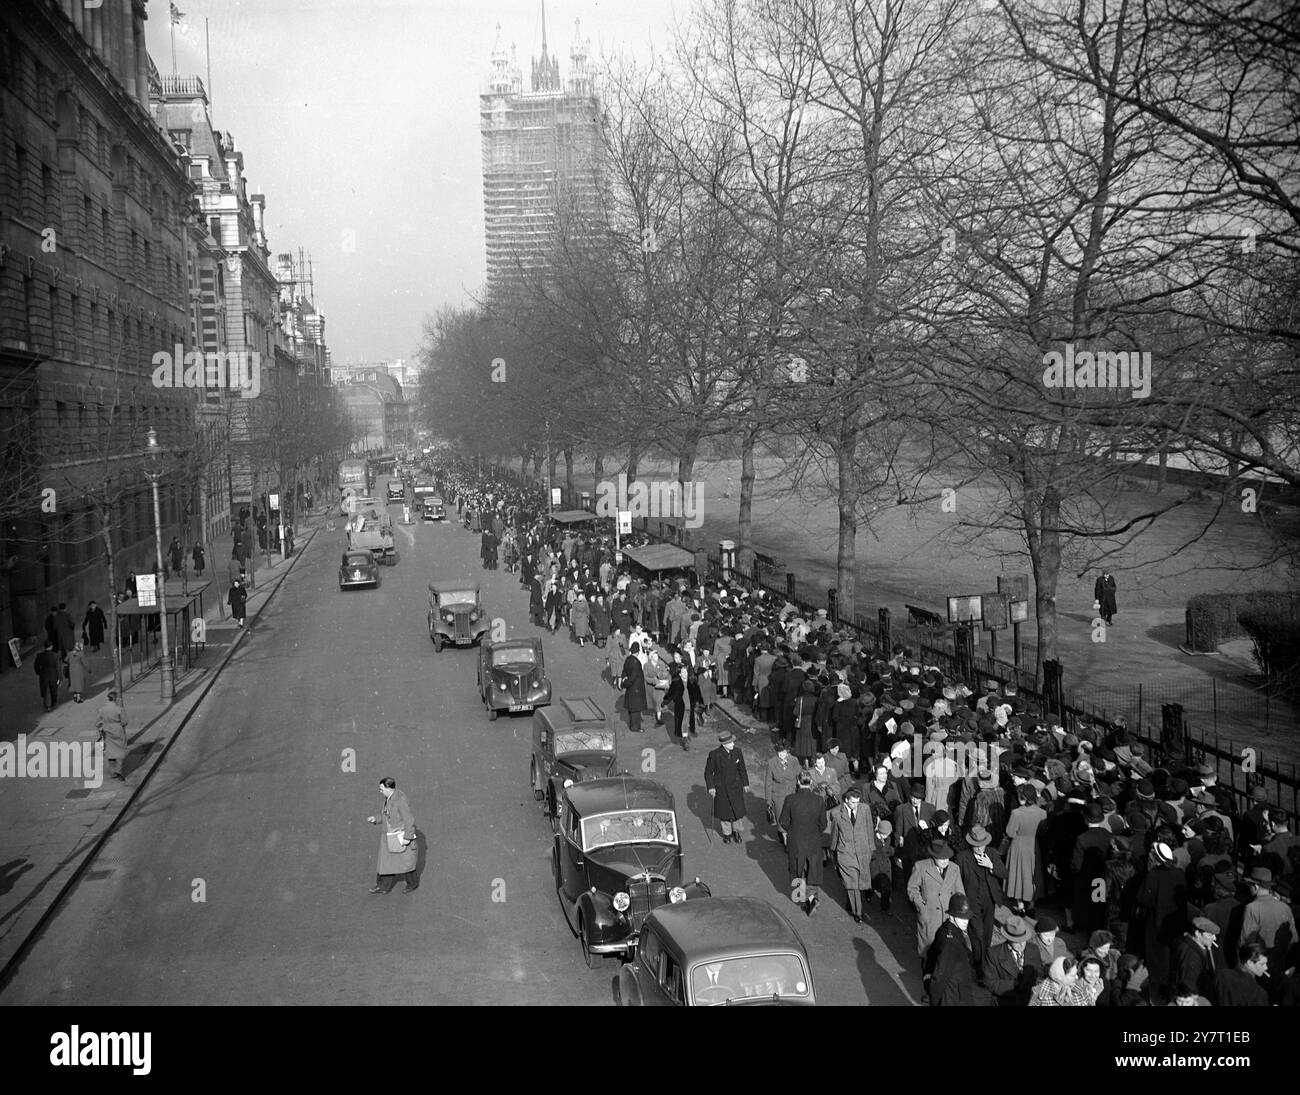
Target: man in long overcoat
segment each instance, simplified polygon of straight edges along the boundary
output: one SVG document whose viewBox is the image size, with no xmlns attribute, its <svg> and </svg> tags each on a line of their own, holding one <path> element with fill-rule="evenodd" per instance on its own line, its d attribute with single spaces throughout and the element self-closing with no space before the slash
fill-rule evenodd
<svg viewBox="0 0 1300 1095">
<path fill-rule="evenodd" d="M 719 746 L 708 754 L 704 776 L 707 790 L 713 801 L 713 813 L 723 833 L 723 842 L 742 843 L 743 821 L 746 815 L 745 793 L 749 790 L 749 782 L 743 754 L 736 746 L 736 741 L 730 731 L 722 730 L 719 734 Z"/>
<path fill-rule="evenodd" d="M 991 943 L 996 909 L 1005 903 L 1003 883 L 1007 876 L 1005 863 L 997 851 L 990 846 L 992 837 L 981 825 L 974 825 L 965 836 L 967 846 L 953 858 L 962 876 L 963 889 L 971 908 L 969 932 L 976 969 L 982 972 L 985 956 Z"/>
<path fill-rule="evenodd" d="M 1101 804 L 1093 800 L 1084 807 L 1084 819 L 1088 827 L 1076 840 L 1070 863 L 1073 900 L 1073 928 L 1088 933 L 1106 928 L 1108 917 L 1108 897 L 1104 883 L 1107 875 L 1107 862 L 1112 835 Z"/>
<path fill-rule="evenodd" d="M 83 622 L 83 632 L 87 641 L 91 647 L 92 651 L 98 651 L 104 640 L 107 628 L 107 620 L 103 611 L 93 599 L 89 604 Z"/>
<path fill-rule="evenodd" d="M 1186 929 L 1186 874 L 1175 865 L 1173 854 L 1168 845 L 1159 842 L 1153 845 L 1150 855 L 1150 866 L 1135 899 L 1141 918 L 1141 934 L 1130 932 L 1132 942 L 1141 944 L 1140 957 L 1144 957 L 1150 974 L 1150 990 L 1153 1003 L 1159 1004 L 1167 1001 L 1170 984 L 1172 949 Z"/>
<path fill-rule="evenodd" d="M 931 1006 L 975 1006 L 974 990 L 976 969 L 973 944 L 970 931 L 972 910 L 968 900 L 963 894 L 954 894 L 949 900 L 945 920 L 936 933 L 934 941 L 927 956 L 926 969 L 928 976 L 929 999 Z"/>
<path fill-rule="evenodd" d="M 633 643 L 623 663 L 620 679 L 625 698 L 625 706 L 630 732 L 641 733 L 641 713 L 646 710 L 645 682 L 643 668 L 638 655 L 640 651 L 639 644 Z"/>
<path fill-rule="evenodd" d="M 52 710 L 57 703 L 57 694 L 59 685 L 62 679 L 62 667 L 61 660 L 51 641 L 47 639 L 44 644 L 44 649 L 34 659 L 33 668 L 38 678 L 40 693 L 45 711 Z"/>
<path fill-rule="evenodd" d="M 386 894 L 392 891 L 400 875 L 405 877 L 404 892 L 409 893 L 418 888 L 416 869 L 418 861 L 418 846 L 416 842 L 416 823 L 404 792 L 397 790 L 395 780 L 389 777 L 380 780 L 380 791 L 385 801 L 380 815 L 367 818 L 369 824 L 379 824 L 381 829 L 376 882 L 369 892 L 373 894 Z M 400 834 L 394 841 L 403 845 L 401 851 L 390 850 L 389 833 Z"/>
<path fill-rule="evenodd" d="M 845 791 L 843 804 L 831 811 L 831 850 L 834 855 L 837 870 L 846 892 L 850 912 L 855 922 L 861 923 L 863 918 L 863 890 L 870 894 L 872 887 L 871 861 L 875 850 L 875 823 L 869 807 L 863 802 L 860 787 L 851 786 Z"/>
<path fill-rule="evenodd" d="M 925 958 L 944 917 L 953 894 L 964 894 L 964 886 L 959 869 L 952 863 L 953 851 L 949 843 L 936 839 L 929 847 L 929 858 L 918 861 L 913 868 L 907 886 L 907 894 L 917 914 L 916 937 L 918 955 Z"/>
<path fill-rule="evenodd" d="M 826 826 L 827 817 L 824 797 L 813 790 L 811 775 L 805 771 L 798 774 L 795 792 L 786 798 L 777 824 L 787 833 L 788 866 L 791 879 L 791 899 L 801 905 L 808 916 L 813 914 L 819 899 L 819 889 L 822 883 L 823 859 L 822 837 Z"/>
<path fill-rule="evenodd" d="M 1108 626 L 1112 623 L 1112 618 L 1117 613 L 1116 594 L 1117 588 L 1115 578 L 1107 571 L 1103 571 L 1094 584 L 1094 601 L 1098 604 L 1097 613 Z"/>
<path fill-rule="evenodd" d="M 96 728 L 105 746 L 105 754 L 113 779 L 124 780 L 123 765 L 129 747 L 126 718 L 123 710 L 117 701 L 117 691 L 109 690 L 106 701 L 97 712 Z"/>
<path fill-rule="evenodd" d="M 1015 917 L 1002 926 L 1005 939 L 988 950 L 984 963 L 984 983 L 992 995 L 997 1006 L 1028 1006 L 1034 985 L 1044 970 L 1039 948 L 1027 945 L 1031 934 L 1028 926 L 1021 918 Z"/>
</svg>

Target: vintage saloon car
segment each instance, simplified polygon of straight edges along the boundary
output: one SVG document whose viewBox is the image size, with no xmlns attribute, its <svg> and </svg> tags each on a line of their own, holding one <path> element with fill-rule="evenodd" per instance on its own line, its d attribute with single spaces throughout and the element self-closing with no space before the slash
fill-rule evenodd
<svg viewBox="0 0 1300 1095">
<path fill-rule="evenodd" d="M 429 583 L 428 629 L 436 652 L 440 651 L 444 643 L 459 646 L 468 646 L 478 641 L 489 628 L 482 605 L 479 582 L 475 579 L 448 579 Z"/>
<path fill-rule="evenodd" d="M 621 968 L 614 988 L 615 1003 L 625 1006 L 701 1006 L 748 1004 L 811 1005 L 816 1003 L 807 949 L 789 920 L 767 901 L 756 897 L 713 897 L 657 909 L 646 919 L 635 959 Z"/>
<path fill-rule="evenodd" d="M 537 708 L 533 716 L 533 739 L 529 778 L 535 799 L 544 804 L 543 809 L 554 828 L 562 790 L 567 785 L 614 775 L 616 768 L 616 734 L 604 710 L 591 698 L 562 698 L 549 706 Z"/>
<path fill-rule="evenodd" d="M 406 496 L 406 490 L 403 481 L 399 478 L 390 478 L 386 487 L 386 501 L 400 503 L 404 501 Z"/>
<path fill-rule="evenodd" d="M 562 789 L 557 830 L 553 839 L 553 870 L 557 893 L 570 928 L 578 936 L 588 968 L 598 969 L 604 957 L 632 954 L 645 919 L 655 908 L 710 894 L 708 889 L 698 878 L 684 887 L 682 883 L 682 856 L 672 793 L 654 780 L 620 776 L 577 783 Z"/>
<path fill-rule="evenodd" d="M 440 497 L 427 495 L 416 499 L 420 509 L 421 519 L 427 521 L 441 521 L 446 519 L 446 512 L 444 502 Z"/>
<path fill-rule="evenodd" d="M 529 711 L 551 702 L 551 684 L 546 675 L 541 639 L 525 638 L 495 642 L 485 641 L 480 644 L 478 679 L 480 697 L 487 709 L 489 720 L 495 720 L 502 709 L 510 712 Z"/>
<path fill-rule="evenodd" d="M 339 571 L 339 590 L 365 585 L 379 586 L 379 569 L 371 552 L 367 550 L 348 550 L 342 554 L 342 559 Z"/>
</svg>

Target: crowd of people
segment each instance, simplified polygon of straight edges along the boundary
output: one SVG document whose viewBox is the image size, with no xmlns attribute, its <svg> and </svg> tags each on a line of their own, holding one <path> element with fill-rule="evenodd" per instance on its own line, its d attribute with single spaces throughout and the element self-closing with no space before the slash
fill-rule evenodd
<svg viewBox="0 0 1300 1095">
<path fill-rule="evenodd" d="M 772 729 L 773 753 L 762 775 L 768 827 L 787 849 L 792 899 L 811 917 L 823 898 L 825 868 L 833 864 L 854 921 L 877 901 L 882 915 L 895 916 L 900 892 L 912 909 L 927 998 L 935 1006 L 1300 1005 L 1300 952 L 1292 903 L 1300 878 L 1300 846 L 1287 811 L 1270 804 L 1261 785 L 1244 802 L 1218 781 L 1216 765 L 1157 766 L 1122 722 L 1069 726 L 1028 704 L 1013 685 L 963 680 L 897 646 L 884 654 L 827 618 L 724 575 L 639 579 L 618 564 L 612 536 L 572 531 L 548 521 L 536 492 L 504 477 L 447 466 L 438 481 L 470 529 L 483 535 L 483 565 L 495 567 L 498 544 L 530 593 L 532 623 L 609 649 L 608 670 L 632 733 L 650 711 L 685 750 L 722 695 Z M 726 730 L 708 759 L 706 782 L 725 841 L 741 842 L 749 778 L 735 741 Z"/>
</svg>

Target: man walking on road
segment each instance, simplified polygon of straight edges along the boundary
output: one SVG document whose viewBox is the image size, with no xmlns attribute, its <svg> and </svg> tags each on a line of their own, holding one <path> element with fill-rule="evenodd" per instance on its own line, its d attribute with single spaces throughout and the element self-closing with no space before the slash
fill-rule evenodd
<svg viewBox="0 0 1300 1095">
<path fill-rule="evenodd" d="M 107 694 L 107 701 L 99 710 L 96 725 L 100 740 L 105 744 L 105 754 L 113 779 L 124 781 L 123 765 L 129 746 L 126 729 L 127 725 L 123 710 L 117 702 L 117 692 L 111 689 Z"/>
<path fill-rule="evenodd" d="M 713 802 L 713 813 L 721 828 L 724 843 L 742 843 L 743 821 L 746 815 L 744 795 L 750 788 L 743 754 L 735 748 L 735 739 L 729 731 L 724 730 L 719 733 L 719 746 L 708 754 L 704 775 L 706 787 Z"/>
</svg>

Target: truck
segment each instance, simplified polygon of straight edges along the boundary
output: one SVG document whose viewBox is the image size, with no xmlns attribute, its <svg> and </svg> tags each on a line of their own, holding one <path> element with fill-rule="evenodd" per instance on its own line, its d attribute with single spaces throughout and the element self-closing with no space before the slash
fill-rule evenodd
<svg viewBox="0 0 1300 1095">
<path fill-rule="evenodd" d="M 392 526 L 366 516 L 357 516 L 348 526 L 348 545 L 350 549 L 370 551 L 376 563 L 387 565 L 396 565 L 397 559 Z"/>
</svg>

